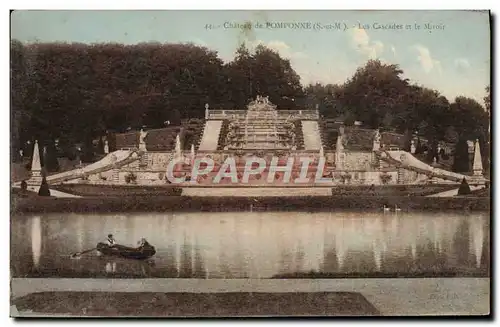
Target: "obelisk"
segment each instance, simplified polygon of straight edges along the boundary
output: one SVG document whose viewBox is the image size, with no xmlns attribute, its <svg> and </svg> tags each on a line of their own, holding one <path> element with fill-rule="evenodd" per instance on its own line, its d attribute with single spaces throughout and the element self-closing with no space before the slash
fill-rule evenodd
<svg viewBox="0 0 500 327">
<path fill-rule="evenodd" d="M 34 148 L 33 152 L 31 170 L 31 177 L 29 181 L 31 185 L 41 185 L 42 179 L 42 175 L 41 164 L 39 148 L 37 140 L 35 140 Z"/>
<path fill-rule="evenodd" d="M 475 146 L 474 154 L 473 167 L 473 175 L 476 176 L 482 176 L 483 174 L 482 158 L 481 155 L 480 150 L 479 141 L 480 140 L 476 139 Z"/>
</svg>

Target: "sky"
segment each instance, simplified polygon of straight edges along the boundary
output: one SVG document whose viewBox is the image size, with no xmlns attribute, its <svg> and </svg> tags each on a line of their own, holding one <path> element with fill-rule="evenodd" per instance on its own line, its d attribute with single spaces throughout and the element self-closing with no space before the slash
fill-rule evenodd
<svg viewBox="0 0 500 327">
<path fill-rule="evenodd" d="M 490 84 L 490 30 L 488 13 L 476 11 L 268 11 L 102 11 L 14 11 L 11 15 L 11 38 L 24 42 L 76 42 L 91 43 L 114 42 L 129 44 L 145 42 L 191 42 L 215 50 L 224 61 L 231 61 L 238 46 L 243 40 L 251 49 L 258 44 L 264 44 L 289 59 L 304 85 L 311 83 L 342 83 L 352 76 L 356 70 L 370 59 L 379 59 L 385 63 L 398 64 L 410 81 L 437 90 L 451 101 L 457 96 L 462 95 L 476 99 L 482 104 L 486 86 Z M 252 28 L 240 28 L 245 24 L 251 24 Z"/>
</svg>

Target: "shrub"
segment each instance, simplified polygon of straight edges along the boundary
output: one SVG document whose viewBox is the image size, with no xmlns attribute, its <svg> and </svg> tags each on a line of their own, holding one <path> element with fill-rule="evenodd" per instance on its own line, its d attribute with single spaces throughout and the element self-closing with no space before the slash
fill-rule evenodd
<svg viewBox="0 0 500 327">
<path fill-rule="evenodd" d="M 127 184 L 134 183 L 136 182 L 137 178 L 137 177 L 134 173 L 130 172 L 125 176 L 125 180 Z"/>
<path fill-rule="evenodd" d="M 392 177 L 392 175 L 385 173 L 381 174 L 380 177 L 381 181 L 384 185 L 389 183 L 391 181 Z"/>
<path fill-rule="evenodd" d="M 50 193 L 49 187 L 47 181 L 45 177 L 43 177 L 42 181 L 38 194 L 40 196 L 48 196 L 52 195 Z"/>
<path fill-rule="evenodd" d="M 180 196 L 182 193 L 182 188 L 174 187 L 173 189 L 172 187 L 171 194 L 171 195 L 178 196 Z"/>
<path fill-rule="evenodd" d="M 24 192 L 28 191 L 27 190 L 27 183 L 24 179 L 21 183 L 21 190 Z"/>
<path fill-rule="evenodd" d="M 471 193 L 471 190 L 469 185 L 464 177 L 462 181 L 458 191 L 458 195 L 467 195 Z"/>
<path fill-rule="evenodd" d="M 352 176 L 351 174 L 347 173 L 344 173 L 340 174 L 340 178 L 344 184 L 349 181 L 351 180 Z"/>
</svg>

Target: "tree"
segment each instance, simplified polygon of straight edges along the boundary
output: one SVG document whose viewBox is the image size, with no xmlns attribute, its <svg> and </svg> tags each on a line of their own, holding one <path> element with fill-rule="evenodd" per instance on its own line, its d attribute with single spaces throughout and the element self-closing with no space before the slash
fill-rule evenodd
<svg viewBox="0 0 500 327">
<path fill-rule="evenodd" d="M 413 138 L 413 134 L 411 130 L 407 129 L 404 134 L 404 150 L 409 152 L 410 150 L 411 152 L 411 142 Z"/>
<path fill-rule="evenodd" d="M 173 108 L 169 114 L 169 120 L 171 125 L 176 126 L 180 125 L 181 123 L 181 115 L 178 109 L 177 108 Z"/>
<path fill-rule="evenodd" d="M 453 164 L 452 169 L 454 172 L 463 173 L 468 173 L 470 170 L 470 162 L 469 157 L 467 140 L 465 138 L 461 138 L 457 143 L 456 145 Z"/>
<path fill-rule="evenodd" d="M 438 92 L 434 90 L 419 86 L 411 86 L 411 111 L 407 117 L 407 126 L 412 129 L 418 128 L 417 129 L 420 135 L 426 138 L 432 143 L 439 141 L 444 137 L 446 126 L 452 125 L 450 120 L 449 107 L 449 103 L 447 99 Z"/>
<path fill-rule="evenodd" d="M 455 143 L 458 141 L 459 137 L 459 135 L 458 134 L 453 126 L 449 126 L 445 131 L 444 140 L 449 143 Z"/>
<path fill-rule="evenodd" d="M 276 105 L 280 109 L 295 109 L 300 101 L 304 98 L 304 94 L 299 75 L 292 68 L 289 60 L 281 57 L 279 53 L 262 45 L 258 45 L 253 54 L 243 43 L 236 51 L 235 59 L 227 65 L 227 73 L 228 83 L 227 87 L 230 91 L 231 96 L 229 102 L 233 104 L 233 108 L 245 108 L 250 100 L 259 95 L 269 96 L 269 100 Z"/>
<path fill-rule="evenodd" d="M 371 128 L 378 128 L 383 122 L 384 117 L 389 117 L 388 114 L 392 116 L 390 119 L 399 124 L 404 120 L 406 108 L 404 101 L 408 86 L 408 80 L 400 78 L 403 72 L 398 65 L 391 65 L 383 64 L 378 60 L 370 60 L 364 67 L 358 68 L 354 76 L 347 81 L 339 92 L 343 96 L 337 100 L 342 106 L 354 109 L 354 114 L 357 120 L 361 120 L 366 125 Z M 385 121 L 389 124 L 389 118 Z"/>
<path fill-rule="evenodd" d="M 57 159 L 57 150 L 54 143 L 50 141 L 46 147 L 47 151 L 44 160 L 44 167 L 47 172 L 57 172 L 59 169 L 59 163 Z"/>
<path fill-rule="evenodd" d="M 204 117 L 204 104 L 209 103 L 215 107 L 222 104 L 227 93 L 222 61 L 216 52 L 190 44 L 149 44 L 127 45 L 114 44 L 38 43 L 24 46 L 19 42 L 13 42 L 11 53 L 11 69 L 13 116 L 15 138 L 12 143 L 23 144 L 28 140 L 38 139 L 41 144 L 53 139 L 68 140 L 73 143 L 89 143 L 96 138 L 105 135 L 107 130 L 123 131 L 129 126 L 139 127 L 146 123 L 160 128 L 174 109 L 178 110 L 181 117 Z"/>
<path fill-rule="evenodd" d="M 332 118 L 336 118 L 341 115 L 344 111 L 340 105 L 337 99 L 341 97 L 342 90 L 340 86 L 331 84 L 324 85 L 319 83 L 314 84 L 310 84 L 306 87 L 304 91 L 305 95 L 305 107 L 310 110 L 315 110 L 317 105 L 321 116 Z"/>
<path fill-rule="evenodd" d="M 28 83 L 27 61 L 25 48 L 22 43 L 16 40 L 11 41 L 10 56 L 11 99 L 11 119 L 12 123 L 11 130 L 11 152 L 15 159 L 15 157 L 28 139 L 26 131 L 28 126 L 31 114 L 26 108 L 27 94 L 26 92 Z"/>
<path fill-rule="evenodd" d="M 491 100 L 490 89 L 490 85 L 489 85 L 485 88 L 486 92 L 486 95 L 483 99 L 485 104 L 485 109 L 488 114 L 489 115 L 490 115 L 491 107 Z"/>
<path fill-rule="evenodd" d="M 461 136 L 469 140 L 474 140 L 479 139 L 481 148 L 482 159 L 485 166 L 489 166 L 489 158 L 490 154 L 489 143 L 490 136 L 489 135 L 490 119 L 483 106 L 473 99 L 461 96 L 458 96 L 450 106 L 450 110 L 453 118 L 453 124 Z"/>
<path fill-rule="evenodd" d="M 450 113 L 453 120 L 451 125 L 455 126 L 456 129 L 460 131 L 460 135 L 468 139 L 476 139 L 482 134 L 488 131 L 489 123 L 489 118 L 484 108 L 475 100 L 467 97 L 459 96 L 455 100 L 450 106 Z"/>
</svg>

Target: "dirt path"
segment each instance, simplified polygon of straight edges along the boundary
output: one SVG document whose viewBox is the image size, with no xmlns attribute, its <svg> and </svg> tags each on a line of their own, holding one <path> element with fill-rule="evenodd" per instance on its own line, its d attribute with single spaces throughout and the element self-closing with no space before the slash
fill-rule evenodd
<svg viewBox="0 0 500 327">
<path fill-rule="evenodd" d="M 39 313 L 85 316 L 95 316 L 118 317 L 128 316 L 173 317 L 220 317 L 243 316 L 341 316 L 364 315 L 379 315 L 379 311 L 359 293 L 349 292 L 289 293 L 251 293 L 247 292 L 217 293 L 174 293 L 144 292 L 136 293 L 116 292 L 42 292 L 28 295 L 14 301 L 17 311 L 31 311 Z"/>
</svg>

